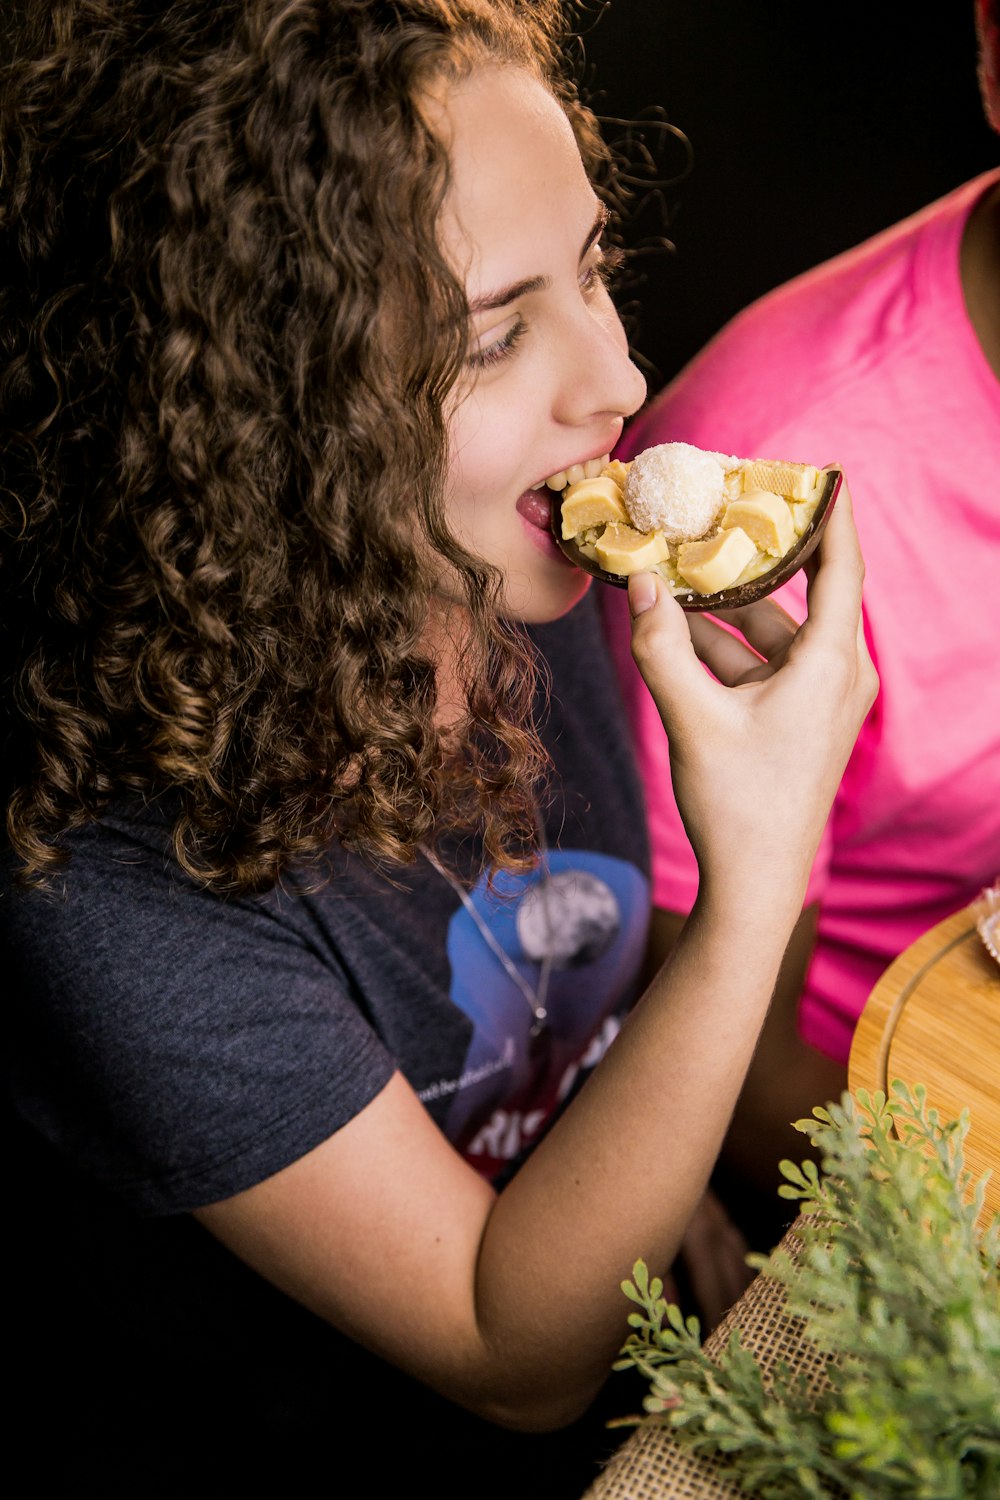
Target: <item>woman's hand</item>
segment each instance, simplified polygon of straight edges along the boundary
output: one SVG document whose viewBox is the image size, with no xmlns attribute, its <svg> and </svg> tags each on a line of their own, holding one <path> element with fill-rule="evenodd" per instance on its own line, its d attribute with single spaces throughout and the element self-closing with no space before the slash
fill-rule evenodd
<svg viewBox="0 0 1000 1500">
<path fill-rule="evenodd" d="M 669 738 L 674 792 L 700 867 L 702 890 L 722 890 L 730 900 L 766 889 L 771 900 L 779 888 L 797 911 L 820 836 L 855 739 L 877 693 L 878 681 L 864 639 L 861 617 L 862 562 L 845 484 L 820 544 L 820 563 L 809 582 L 809 617 L 800 628 L 770 599 L 727 614 L 726 621 L 741 632 L 742 639 L 704 615 L 686 615 L 654 574 L 634 575 L 629 590 L 633 619 L 633 656 L 660 710 Z"/>
</svg>

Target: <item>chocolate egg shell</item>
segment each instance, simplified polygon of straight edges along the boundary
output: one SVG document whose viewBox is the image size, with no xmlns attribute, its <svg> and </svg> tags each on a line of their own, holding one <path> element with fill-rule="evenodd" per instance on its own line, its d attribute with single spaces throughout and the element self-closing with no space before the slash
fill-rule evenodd
<svg viewBox="0 0 1000 1500">
<path fill-rule="evenodd" d="M 684 610 L 691 612 L 717 611 L 742 607 L 765 597 L 780 587 L 803 566 L 818 544 L 843 483 L 843 473 L 839 467 L 830 466 L 820 470 L 822 489 L 808 526 L 789 551 L 775 561 L 774 566 L 754 579 L 711 594 L 677 594 L 673 596 Z M 603 582 L 618 587 L 627 587 L 628 579 L 623 575 L 607 572 L 580 551 L 574 540 L 563 540 L 561 536 L 561 509 L 562 493 L 553 495 L 551 526 L 552 533 L 561 550 L 579 568 Z"/>
</svg>

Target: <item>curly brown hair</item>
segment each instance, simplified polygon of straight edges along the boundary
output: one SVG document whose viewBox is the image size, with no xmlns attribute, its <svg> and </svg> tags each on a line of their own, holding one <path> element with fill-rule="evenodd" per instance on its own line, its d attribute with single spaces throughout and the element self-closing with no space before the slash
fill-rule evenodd
<svg viewBox="0 0 1000 1500">
<path fill-rule="evenodd" d="M 317 858 L 333 836 L 378 862 L 404 862 L 446 826 L 480 826 L 490 861 L 511 864 L 531 841 L 531 789 L 545 761 L 530 715 L 538 669 L 525 634 L 498 615 L 499 576 L 459 546 L 444 524 L 445 400 L 462 367 L 467 303 L 436 242 L 448 162 L 416 103 L 429 81 L 489 58 L 530 68 L 562 102 L 595 178 L 607 157 L 562 61 L 565 18 L 556 0 L 169 0 L 33 0 L 0 78 L 1 262 L 0 333 L 3 775 L 9 839 L 27 881 L 43 882 L 66 857 L 65 836 L 124 795 L 175 797 L 174 852 L 183 869 L 220 892 L 268 888 L 292 859 Z M 468 719 L 454 743 L 434 727 L 435 667 L 421 646 L 429 595 L 428 542 L 461 576 L 474 629 L 465 664 Z"/>
</svg>

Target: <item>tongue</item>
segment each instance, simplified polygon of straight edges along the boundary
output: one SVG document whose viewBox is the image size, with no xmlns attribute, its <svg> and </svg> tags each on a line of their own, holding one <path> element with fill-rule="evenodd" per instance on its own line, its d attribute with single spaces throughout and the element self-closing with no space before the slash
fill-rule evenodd
<svg viewBox="0 0 1000 1500">
<path fill-rule="evenodd" d="M 538 490 L 527 491 L 520 496 L 516 504 L 517 511 L 526 521 L 540 529 L 546 530 L 550 529 L 552 492 L 545 488 Z"/>
</svg>

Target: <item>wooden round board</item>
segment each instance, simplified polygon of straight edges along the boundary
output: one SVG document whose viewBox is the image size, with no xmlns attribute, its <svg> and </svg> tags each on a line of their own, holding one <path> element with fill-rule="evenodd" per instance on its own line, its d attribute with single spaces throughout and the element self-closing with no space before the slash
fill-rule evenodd
<svg viewBox="0 0 1000 1500">
<path fill-rule="evenodd" d="M 926 1084 L 929 1104 L 950 1119 L 969 1109 L 970 1127 L 965 1149 L 966 1165 L 977 1178 L 989 1169 L 993 1174 L 986 1186 L 985 1214 L 1000 1213 L 1000 968 L 987 951 L 979 935 L 971 909 L 966 909 L 939 923 L 899 956 L 874 987 L 856 1028 L 849 1060 L 849 1087 L 887 1091 L 892 1081 L 899 1078 L 909 1085 Z"/>
</svg>

